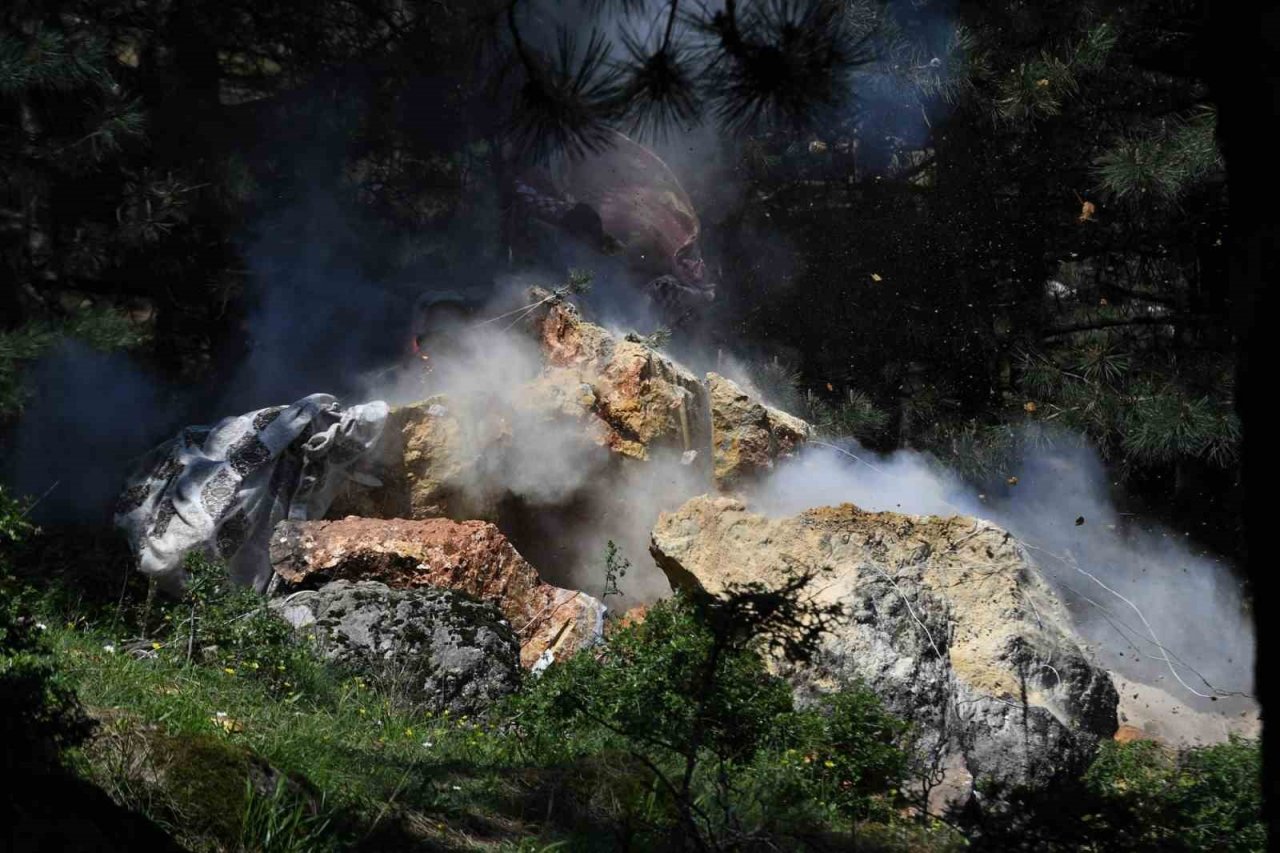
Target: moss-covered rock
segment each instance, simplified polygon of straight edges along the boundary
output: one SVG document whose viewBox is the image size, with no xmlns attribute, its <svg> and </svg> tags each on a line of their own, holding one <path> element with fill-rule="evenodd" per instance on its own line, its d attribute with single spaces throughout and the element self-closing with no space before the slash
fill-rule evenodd
<svg viewBox="0 0 1280 853">
<path fill-rule="evenodd" d="M 323 656 L 384 684 L 413 707 L 434 713 L 473 714 L 517 688 L 519 681 L 519 645 L 509 624 L 494 605 L 478 602 L 450 590 L 431 588 L 392 589 L 378 581 L 334 581 L 316 590 L 298 592 L 278 601 L 274 606 L 297 630 L 312 633 Z"/>
<path fill-rule="evenodd" d="M 220 735 L 173 734 L 153 725 L 144 725 L 128 717 L 107 717 L 92 742 L 85 747 L 86 766 L 91 777 L 122 805 L 139 810 L 174 833 L 180 840 L 208 842 L 234 849 L 240 842 L 244 818 L 251 796 L 272 797 L 280 786 L 294 800 L 318 805 L 318 796 L 306 779 L 284 773 L 250 751 Z"/>
</svg>

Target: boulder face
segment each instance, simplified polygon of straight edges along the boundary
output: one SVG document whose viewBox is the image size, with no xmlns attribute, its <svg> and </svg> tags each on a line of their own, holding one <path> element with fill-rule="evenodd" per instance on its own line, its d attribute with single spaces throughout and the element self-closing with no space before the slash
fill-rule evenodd
<svg viewBox="0 0 1280 853">
<path fill-rule="evenodd" d="M 754 399 L 733 381 L 714 373 L 708 373 L 707 384 L 709 392 L 715 481 L 721 488 L 734 486 L 746 478 L 772 469 L 776 459 L 789 456 L 810 436 L 811 428 L 806 422 Z"/>
<path fill-rule="evenodd" d="M 474 714 L 516 689 L 519 683 L 519 645 L 511 628 L 497 608 L 444 589 L 392 589 L 379 581 L 333 581 L 316 590 L 303 590 L 274 601 L 272 605 L 297 631 L 314 636 L 322 656 L 384 684 L 414 707 L 431 713 Z"/>
<path fill-rule="evenodd" d="M 483 479 L 479 473 L 485 453 L 501 445 L 506 428 L 496 412 L 477 414 L 459 411 L 445 395 L 437 395 L 414 404 L 391 408 L 382 437 L 372 454 L 376 460 L 372 473 L 381 484 L 371 489 L 352 483 L 335 501 L 329 517 L 360 516 L 374 518 L 493 518 L 493 502 L 472 485 Z"/>
<path fill-rule="evenodd" d="M 810 664 L 797 671 L 778 665 L 804 696 L 861 681 L 879 695 L 889 709 L 915 723 L 919 735 L 917 760 L 939 781 L 930 796 L 935 809 L 967 800 L 981 782 L 1040 785 L 1081 769 L 1091 759 L 1098 740 L 1115 735 L 1118 695 L 1108 675 L 1087 658 L 1070 632 L 1064 609 L 1017 542 L 1006 531 L 978 519 L 865 512 L 851 505 L 814 509 L 789 518 L 773 519 L 754 514 L 735 498 L 700 497 L 661 517 L 653 533 L 651 551 L 675 588 L 719 593 L 738 583 L 780 581 L 789 565 L 819 570 L 814 592 L 819 602 L 840 602 L 845 612 Z"/>
<path fill-rule="evenodd" d="M 532 321 L 532 330 L 543 354 L 544 370 L 530 388 L 531 404 L 580 418 L 593 440 L 625 458 L 647 460 L 654 449 L 674 449 L 682 452 L 695 451 L 704 460 L 710 439 L 707 412 L 707 390 L 694 374 L 637 340 L 617 339 L 602 327 L 583 321 L 572 304 L 557 301 Z"/>
<path fill-rule="evenodd" d="M 351 517 L 332 521 L 289 521 L 278 524 L 271 539 L 271 559 L 275 572 L 290 586 L 315 586 L 331 580 L 376 580 L 395 590 L 431 587 L 453 590 L 480 601 L 492 603 L 510 623 L 520 643 L 520 664 L 529 668 L 542 657 L 557 659 L 594 643 L 602 635 L 604 607 L 593 597 L 547 584 L 493 524 L 480 521 L 377 519 Z"/>
<path fill-rule="evenodd" d="M 779 458 L 791 455 L 812 433 L 807 422 L 768 406 L 728 379 L 711 372 L 702 378 L 632 336 L 620 337 L 583 319 L 573 305 L 535 287 L 529 298 L 545 302 L 524 321 L 524 330 L 537 343 L 542 369 L 511 392 L 476 406 L 440 394 L 390 411 L 380 445 L 373 450 L 373 474 L 382 484 L 372 489 L 353 485 L 336 500 L 329 517 L 496 519 L 503 498 L 502 457 L 517 442 L 512 430 L 549 429 L 583 447 L 600 450 L 602 462 L 629 466 L 675 455 L 711 488 L 728 490 L 770 470 Z"/>
</svg>

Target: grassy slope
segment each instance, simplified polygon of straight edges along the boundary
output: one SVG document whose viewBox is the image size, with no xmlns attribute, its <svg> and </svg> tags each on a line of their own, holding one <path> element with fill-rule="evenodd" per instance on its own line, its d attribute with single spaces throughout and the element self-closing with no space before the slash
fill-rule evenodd
<svg viewBox="0 0 1280 853">
<path fill-rule="evenodd" d="M 408 713 L 362 680 L 317 667 L 303 688 L 272 694 L 260 680 L 214 667 L 177 663 L 142 644 L 142 652 L 128 652 L 120 636 L 81 618 L 77 622 L 46 623 L 59 665 L 102 726 L 92 742 L 73 756 L 78 769 L 121 803 L 146 814 L 191 849 L 223 850 L 233 830 L 202 823 L 200 809 L 207 804 L 224 815 L 243 812 L 244 802 L 206 803 L 216 797 L 198 781 L 213 774 L 227 777 L 221 795 L 239 794 L 245 771 L 206 748 L 211 743 L 225 745 L 233 756 L 246 752 L 299 779 L 312 796 L 306 801 L 328 821 L 323 831 L 288 849 L 338 848 L 513 851 L 614 849 L 612 836 L 587 820 L 552 818 L 552 812 L 576 794 L 577 770 L 540 767 L 521 761 L 510 740 L 475 720 Z M 859 833 L 872 849 L 935 851 L 951 848 L 936 832 L 905 824 L 893 827 L 868 826 Z M 159 785 L 139 783 L 139 756 L 149 751 L 165 753 L 155 764 L 175 763 L 174 744 L 183 744 L 175 760 L 187 773 L 163 776 Z"/>
<path fill-rule="evenodd" d="M 538 834 L 521 820 L 520 801 L 525 785 L 504 767 L 498 740 L 474 721 L 404 713 L 358 679 L 333 677 L 318 697 L 296 692 L 280 699 L 252 679 L 203 666 L 183 666 L 158 658 L 138 658 L 123 651 L 106 651 L 121 640 L 96 628 L 65 625 L 49 627 L 60 662 L 76 685 L 81 699 L 104 723 L 98 739 L 78 756 L 84 772 L 117 794 L 123 793 L 123 780 L 111 777 L 112 762 L 105 760 L 103 744 L 140 727 L 155 726 L 167 735 L 218 739 L 247 749 L 282 771 L 304 777 L 321 793 L 326 807 L 351 817 L 365 834 L 402 815 L 415 836 L 459 849 L 540 849 L 517 840 Z"/>
</svg>

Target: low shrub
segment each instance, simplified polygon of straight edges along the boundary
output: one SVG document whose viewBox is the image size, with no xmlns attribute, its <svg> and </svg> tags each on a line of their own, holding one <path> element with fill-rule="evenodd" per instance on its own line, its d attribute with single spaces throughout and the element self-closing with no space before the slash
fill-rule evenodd
<svg viewBox="0 0 1280 853">
<path fill-rule="evenodd" d="M 509 706 L 513 743 L 525 759 L 546 765 L 565 764 L 584 769 L 593 781 L 591 814 L 631 844 L 724 849 L 767 842 L 793 845 L 813 836 L 850 833 L 860 820 L 893 820 L 901 804 L 895 789 L 906 771 L 905 725 L 885 712 L 872 694 L 858 687 L 832 695 L 806 708 L 796 708 L 788 684 L 768 672 L 754 633 L 729 629 L 694 600 L 679 596 L 651 607 L 643 622 L 620 628 L 603 647 L 587 650 L 550 668 Z M 590 772 L 606 754 L 615 754 L 613 775 Z"/>
</svg>

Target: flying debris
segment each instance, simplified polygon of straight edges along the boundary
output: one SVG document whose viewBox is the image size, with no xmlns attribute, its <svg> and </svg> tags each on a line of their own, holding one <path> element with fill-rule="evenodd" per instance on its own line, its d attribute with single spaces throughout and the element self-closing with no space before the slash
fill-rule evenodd
<svg viewBox="0 0 1280 853">
<path fill-rule="evenodd" d="M 1085 199 L 1077 192 L 1075 195 L 1081 206 L 1081 210 L 1077 220 L 1081 224 L 1091 221 L 1096 212 L 1096 205 Z"/>
</svg>

